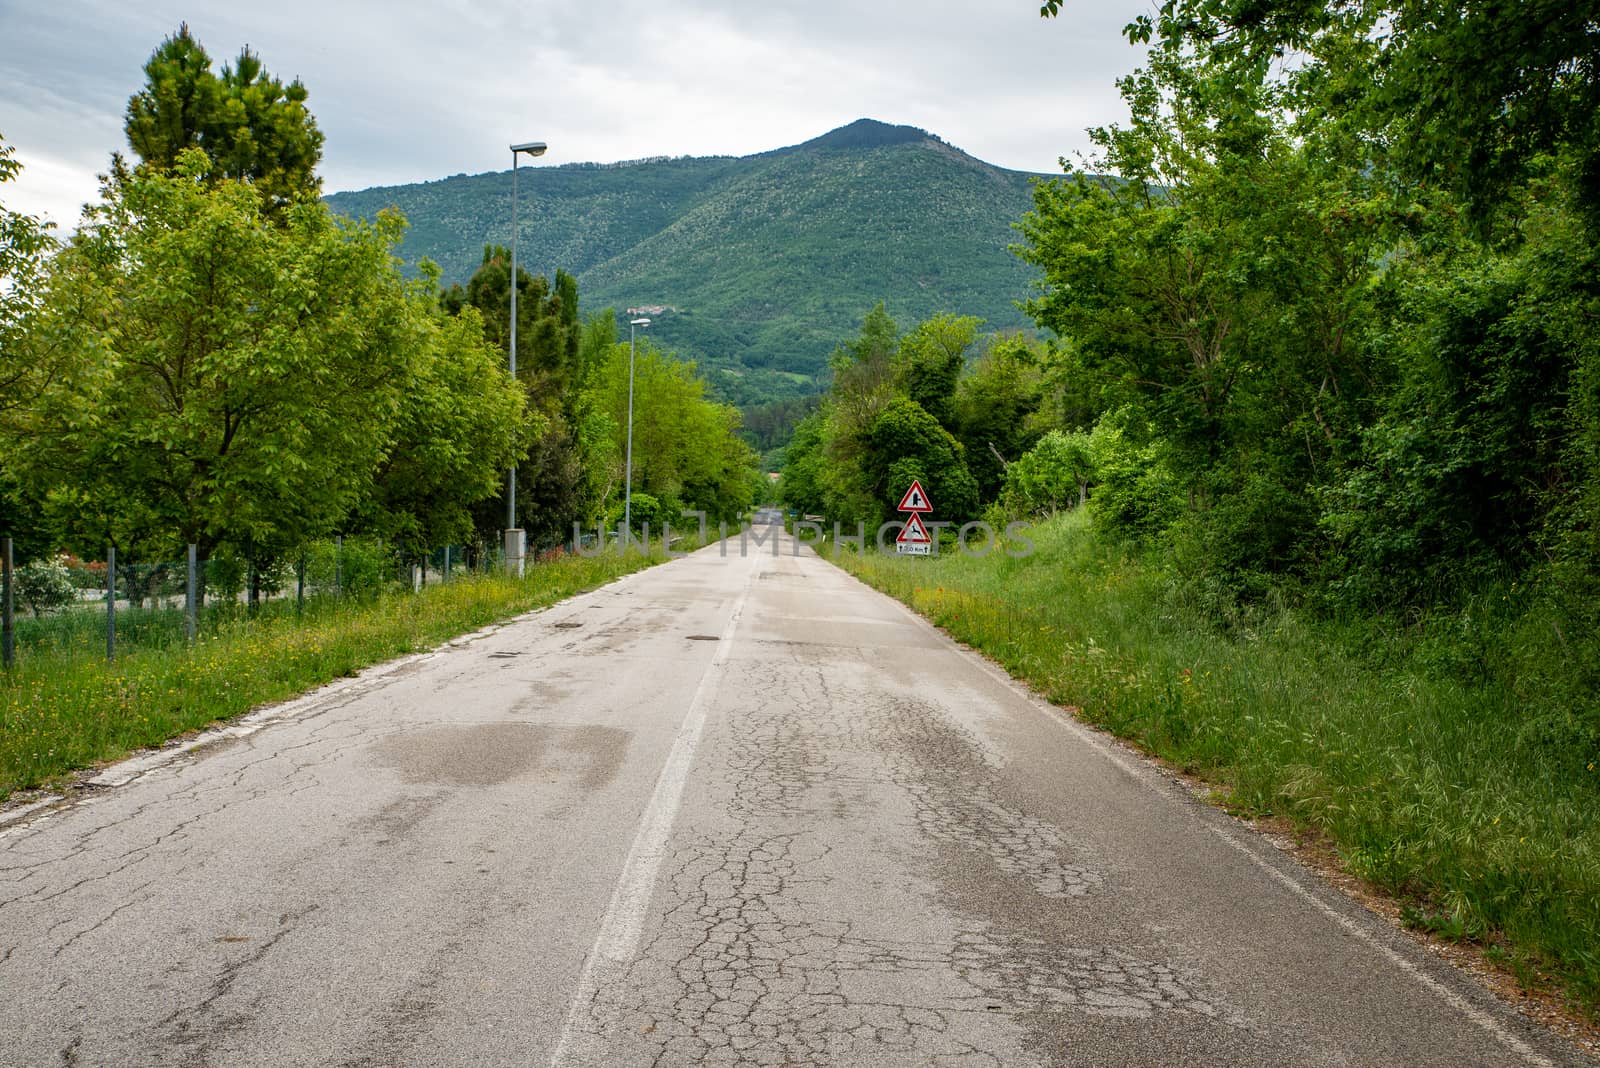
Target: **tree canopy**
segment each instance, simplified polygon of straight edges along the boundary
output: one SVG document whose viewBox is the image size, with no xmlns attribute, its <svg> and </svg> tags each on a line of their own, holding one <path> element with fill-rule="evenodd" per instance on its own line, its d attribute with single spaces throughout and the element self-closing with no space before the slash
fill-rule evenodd
<svg viewBox="0 0 1600 1068">
<path fill-rule="evenodd" d="M 831 360 L 835 380 L 818 411 L 801 422 L 787 449 L 779 495 L 794 508 L 831 517 L 849 525 L 859 521 L 874 528 L 890 515 L 913 478 L 920 480 L 935 504 L 935 516 L 962 522 L 977 516 L 980 490 L 967 464 L 967 449 L 948 427 L 958 425 L 958 390 L 980 321 L 970 317 L 938 315 L 903 335 L 880 303 L 865 316 L 858 336 L 839 345 Z M 988 423 L 975 400 L 966 406 L 975 423 Z"/>
<path fill-rule="evenodd" d="M 634 363 L 633 493 L 645 492 L 656 498 L 669 518 L 676 519 L 683 508 L 705 511 L 711 521 L 733 520 L 753 502 L 757 457 L 738 434 L 739 411 L 706 398 L 706 386 L 693 365 L 677 360 L 642 336 L 635 343 Z M 630 353 L 627 341 L 613 344 L 595 381 L 597 411 L 603 413 L 611 430 L 612 487 L 606 497 L 612 512 L 620 513 L 624 471 Z"/>
<path fill-rule="evenodd" d="M 116 163 L 75 236 L 58 251 L 39 223 L 0 208 L 0 381 L 0 513 L 25 558 L 70 546 L 93 558 L 113 544 L 124 561 L 170 558 L 191 542 L 206 556 L 227 551 L 262 566 L 333 532 L 378 534 L 398 556 L 414 558 L 448 541 L 477 541 L 473 509 L 498 492 L 503 473 L 544 425 L 542 414 L 574 379 L 577 287 L 563 275 L 555 299 L 532 301 L 539 317 L 563 299 L 558 378 L 513 383 L 480 312 L 438 292 L 436 269 L 407 281 L 394 254 L 406 224 L 395 212 L 364 222 L 335 217 L 314 195 L 321 136 L 305 107 L 306 89 L 271 78 L 248 48 L 218 75 L 186 26 L 157 49 L 146 69 L 148 84 L 129 104 L 128 136 L 143 161 L 133 170 Z M 9 148 L 0 144 L 0 182 L 17 170 Z M 548 330 L 534 329 L 533 342 L 549 346 Z"/>
<path fill-rule="evenodd" d="M 1250 85 L 1290 56 L 1291 81 L 1303 90 L 1316 118 L 1358 123 L 1384 136 L 1375 145 L 1413 181 L 1450 188 L 1483 219 L 1491 214 L 1498 200 L 1545 167 L 1543 159 L 1553 153 L 1571 160 L 1575 191 L 1593 225 L 1600 217 L 1600 9 L 1592 1 L 1538 0 L 1515 4 L 1465 4 L 1426 0 L 1337 0 L 1331 4 L 1292 0 L 1164 0 L 1154 16 L 1141 15 L 1124 30 L 1131 41 L 1154 42 L 1159 52 L 1195 54 L 1226 80 Z M 1040 13 L 1050 18 L 1061 13 L 1061 0 L 1045 0 Z"/>
<path fill-rule="evenodd" d="M 23 358 L 21 345 L 26 317 L 37 306 L 39 283 L 44 274 L 48 256 L 55 246 L 50 224 L 29 215 L 9 209 L 0 196 L 0 413 L 19 404 L 40 381 L 48 378 L 47 368 L 39 366 L 36 352 L 28 359 Z M 14 181 L 21 170 L 14 148 L 0 139 L 0 191 L 8 183 Z"/>
<path fill-rule="evenodd" d="M 67 348 L 74 371 L 44 390 L 20 423 L 18 466 L 34 484 L 50 485 L 50 504 L 77 545 L 115 544 L 131 556 L 173 552 L 187 541 L 208 552 L 223 542 L 271 553 L 333 531 L 368 496 L 371 481 L 405 427 L 414 431 L 420 406 L 470 404 L 472 421 L 488 420 L 490 436 L 505 442 L 521 405 L 482 370 L 495 365 L 483 342 L 446 331 L 392 267 L 392 250 L 402 224 L 394 217 L 370 225 L 336 221 L 315 201 L 295 204 L 280 225 L 265 225 L 261 199 L 244 182 L 205 182 L 209 159 L 191 148 L 170 175 L 153 172 L 108 184 L 106 202 L 92 210 L 77 238 L 55 261 L 30 342 Z M 440 359 L 478 392 L 447 400 L 438 380 Z M 469 497 L 476 480 L 450 467 L 455 493 Z M 503 443 L 474 459 L 487 464 L 509 452 Z"/>
<path fill-rule="evenodd" d="M 315 173 L 325 139 L 306 106 L 307 90 L 298 79 L 286 84 L 266 71 L 260 58 L 245 46 L 234 62 L 214 73 L 211 57 L 185 24 L 157 48 L 145 65 L 146 85 L 129 99 L 124 128 L 131 148 L 145 165 L 167 173 L 176 168 L 183 152 L 197 147 L 210 157 L 209 180 L 246 180 L 260 193 L 272 211 L 320 192 L 320 180 Z"/>
<path fill-rule="evenodd" d="M 1507 7 L 1353 1 L 1327 5 L 1171 0 L 1126 31 L 1152 47 L 1145 67 L 1119 83 L 1131 113 L 1127 124 L 1091 131 L 1101 153 L 1091 164 L 1115 183 L 1080 174 L 1038 188 L 1020 252 L 1045 273 L 1029 312 L 1067 339 L 1081 369 L 1139 412 L 1124 440 L 1141 448 L 1157 444 L 1185 509 L 1139 507 L 1128 514 L 1177 516 L 1210 564 L 1252 589 L 1263 571 L 1323 580 L 1338 601 L 1381 605 L 1452 600 L 1490 575 L 1560 561 L 1568 582 L 1596 583 L 1597 352 L 1589 322 L 1595 296 L 1597 24 L 1593 4 Z"/>
<path fill-rule="evenodd" d="M 21 410 L 61 372 L 62 353 L 25 344 L 28 320 L 38 307 L 40 285 L 56 243 L 50 225 L 32 216 L 9 209 L 0 194 L 0 444 Z M 44 522 L 38 494 L 22 484 L 0 459 L 0 535 L 13 538 L 19 559 L 38 557 L 51 548 L 49 526 Z M 0 190 L 21 172 L 12 147 L 0 140 Z"/>
</svg>

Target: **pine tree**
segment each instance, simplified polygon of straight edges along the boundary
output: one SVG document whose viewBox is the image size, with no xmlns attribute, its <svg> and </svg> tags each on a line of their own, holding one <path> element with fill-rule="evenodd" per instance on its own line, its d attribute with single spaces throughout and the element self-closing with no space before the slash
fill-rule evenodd
<svg viewBox="0 0 1600 1068">
<path fill-rule="evenodd" d="M 129 144 L 145 166 L 170 173 L 183 149 L 201 147 L 213 161 L 210 180 L 246 179 L 258 189 L 269 212 L 320 192 L 320 180 L 315 174 L 324 138 L 306 107 L 307 90 L 298 79 L 286 85 L 266 71 L 259 57 L 246 46 L 232 65 L 224 65 L 220 75 L 213 73 L 210 56 L 184 23 L 156 49 L 144 67 L 148 84 L 129 100 L 125 129 Z"/>
</svg>

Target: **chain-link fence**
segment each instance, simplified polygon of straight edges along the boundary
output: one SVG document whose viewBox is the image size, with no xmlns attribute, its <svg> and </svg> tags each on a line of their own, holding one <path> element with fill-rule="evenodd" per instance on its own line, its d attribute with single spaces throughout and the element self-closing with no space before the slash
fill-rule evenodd
<svg viewBox="0 0 1600 1068">
<path fill-rule="evenodd" d="M 129 561 L 109 546 L 104 560 L 86 561 L 66 553 L 17 565 L 9 538 L 0 540 L 0 615 L 3 619 L 3 664 L 8 667 L 31 652 L 102 649 L 113 660 L 120 649 L 188 644 L 241 616 L 295 614 L 323 603 L 414 591 L 465 573 L 494 571 L 504 564 L 501 548 L 452 544 L 418 556 L 385 545 L 381 539 L 363 537 L 322 540 L 297 551 L 258 561 L 224 549 L 202 559 L 192 546 L 187 560 Z"/>
</svg>

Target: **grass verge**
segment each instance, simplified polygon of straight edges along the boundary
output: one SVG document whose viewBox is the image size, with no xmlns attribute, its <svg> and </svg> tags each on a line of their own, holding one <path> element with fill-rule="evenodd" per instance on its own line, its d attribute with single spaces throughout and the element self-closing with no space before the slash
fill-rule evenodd
<svg viewBox="0 0 1600 1068">
<path fill-rule="evenodd" d="M 1478 943 L 1529 988 L 1556 988 L 1583 1017 L 1600 1016 L 1600 775 L 1591 759 L 1521 742 L 1530 696 L 1494 674 L 1440 671 L 1375 620 L 1341 625 L 1313 622 L 1280 608 L 1224 633 L 1173 596 L 1167 574 L 1096 537 L 1088 516 L 1074 512 L 1033 529 L 1037 551 L 1025 559 L 954 554 L 923 560 L 872 553 L 829 558 L 991 657 L 1056 703 L 1075 706 L 1086 719 L 1219 786 L 1229 805 L 1251 816 L 1279 816 L 1327 837 L 1349 870 L 1403 902 L 1407 921 L 1447 939 Z"/>
<path fill-rule="evenodd" d="M 240 614 L 218 620 L 191 648 L 178 641 L 133 647 L 112 665 L 103 661 L 104 641 L 70 641 L 31 651 L 9 672 L 0 672 L 0 801 L 16 790 L 45 785 L 73 770 L 98 764 L 268 703 L 283 700 L 381 661 L 431 648 L 461 633 L 549 604 L 665 559 L 658 548 L 653 555 L 608 553 L 591 559 L 572 554 L 530 568 L 522 580 L 501 576 L 465 576 L 415 593 L 390 593 L 359 601 L 312 600 L 298 617 L 290 605 L 278 605 L 253 617 Z"/>
</svg>

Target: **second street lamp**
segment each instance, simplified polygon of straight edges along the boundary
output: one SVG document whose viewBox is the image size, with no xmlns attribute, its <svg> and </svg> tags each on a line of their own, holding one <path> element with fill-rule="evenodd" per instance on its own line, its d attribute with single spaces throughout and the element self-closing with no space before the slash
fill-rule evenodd
<svg viewBox="0 0 1600 1068">
<path fill-rule="evenodd" d="M 515 383 L 517 368 L 517 257 L 518 245 L 517 174 L 520 155 L 525 153 L 531 157 L 541 156 L 548 150 L 545 142 L 525 142 L 510 145 L 513 161 L 512 247 L 510 285 L 509 367 L 511 378 Z M 520 577 L 523 573 L 526 547 L 523 532 L 516 521 L 516 466 L 514 461 L 507 476 L 507 525 L 504 540 L 507 569 Z"/>
<path fill-rule="evenodd" d="M 651 320 L 646 317 L 630 319 L 630 343 L 629 384 L 627 418 L 627 439 L 625 469 L 625 508 L 622 543 L 625 552 L 627 543 L 626 539 L 631 537 L 631 464 L 633 425 L 634 375 L 635 355 L 635 332 L 637 327 L 649 327 Z"/>
</svg>

